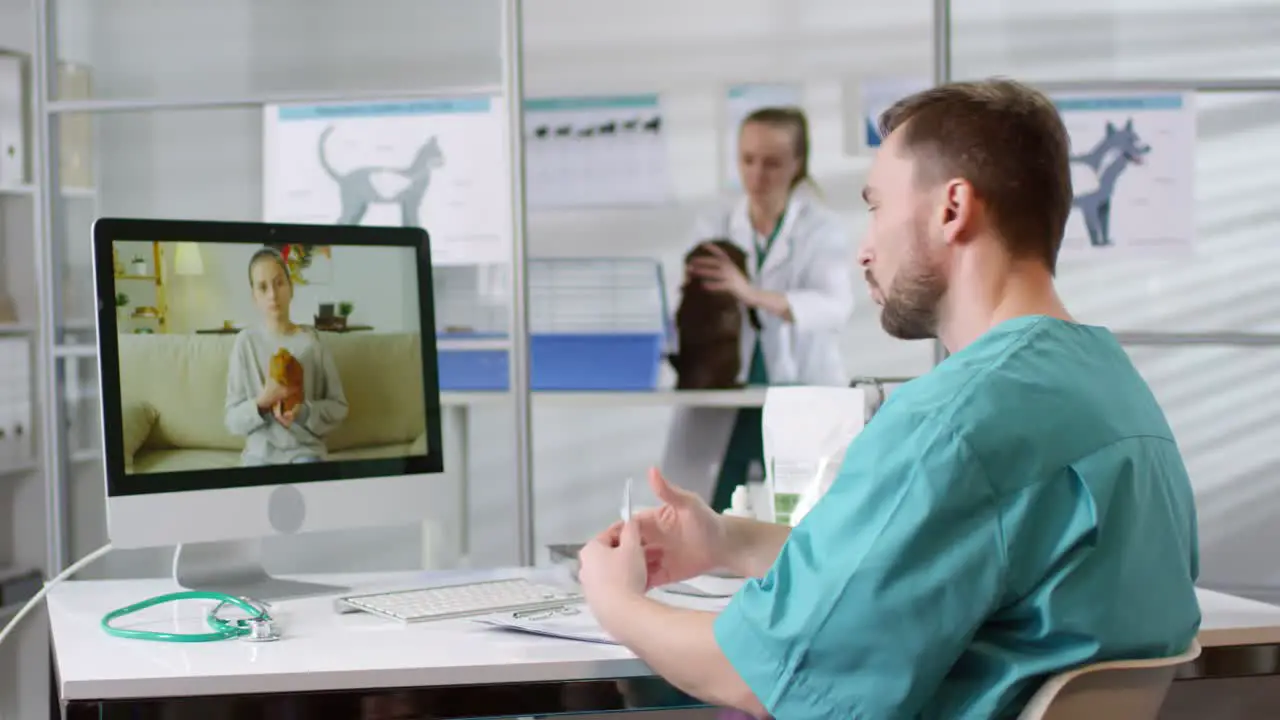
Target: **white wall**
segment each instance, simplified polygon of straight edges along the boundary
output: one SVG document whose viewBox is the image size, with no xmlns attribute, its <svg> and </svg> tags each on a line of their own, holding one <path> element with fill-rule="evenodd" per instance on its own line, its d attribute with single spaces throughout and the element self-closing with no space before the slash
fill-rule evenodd
<svg viewBox="0 0 1280 720">
<path fill-rule="evenodd" d="M 307 283 L 295 283 L 290 315 L 295 323 L 312 324 L 321 304 L 351 302 L 354 309 L 348 322 L 372 326 L 376 332 L 418 332 L 417 281 L 412 252 L 403 248 L 332 246 L 329 258 L 315 257 L 312 267 L 301 272 Z M 219 327 L 228 320 L 238 327 L 258 324 L 260 316 L 253 302 L 247 269 L 249 260 L 260 246 L 237 243 L 203 243 L 196 245 L 203 267 L 200 275 L 179 275 L 175 271 L 176 243 L 167 242 L 163 244 L 171 333 L 185 333 Z M 154 302 L 154 287 L 134 281 L 123 281 L 120 286 L 130 295 L 130 307 Z M 138 253 L 151 265 L 150 245 L 123 241 L 118 244 L 121 263 L 127 263 Z"/>
</svg>

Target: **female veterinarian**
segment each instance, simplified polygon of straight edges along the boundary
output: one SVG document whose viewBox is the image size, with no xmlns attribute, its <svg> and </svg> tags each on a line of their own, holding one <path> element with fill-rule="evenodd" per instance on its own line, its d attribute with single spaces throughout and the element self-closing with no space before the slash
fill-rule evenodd
<svg viewBox="0 0 1280 720">
<path fill-rule="evenodd" d="M 840 352 L 840 337 L 853 309 L 852 244 L 837 217 L 813 196 L 808 168 L 809 136 L 807 119 L 800 109 L 775 107 L 759 109 L 746 117 L 739 129 L 738 166 L 744 193 L 736 202 L 700 220 L 694 241 L 726 237 L 745 250 L 752 275 L 748 278 L 723 256 L 694 258 L 685 271 L 702 278 L 709 287 L 734 295 L 759 322 L 758 332 L 745 317 L 741 337 L 742 370 L 738 380 L 750 385 L 791 384 L 845 386 L 850 380 Z M 694 408 L 677 415 L 668 444 L 666 468 L 672 478 L 709 478 L 711 467 L 721 466 L 709 501 L 717 511 L 728 507 L 733 488 L 746 481 L 751 461 L 763 462 L 762 410 L 753 408 L 736 411 Z"/>
</svg>

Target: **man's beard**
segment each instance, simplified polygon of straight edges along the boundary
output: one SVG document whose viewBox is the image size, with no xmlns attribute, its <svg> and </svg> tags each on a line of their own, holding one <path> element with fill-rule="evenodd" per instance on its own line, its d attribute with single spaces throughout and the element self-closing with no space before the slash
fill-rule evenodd
<svg viewBox="0 0 1280 720">
<path fill-rule="evenodd" d="M 932 339 L 937 337 L 939 307 L 946 290 L 946 282 L 942 275 L 921 256 L 917 254 L 915 265 L 906 268 L 895 277 L 885 297 L 881 317 L 881 325 L 887 333 L 899 339 L 909 340 Z"/>
</svg>

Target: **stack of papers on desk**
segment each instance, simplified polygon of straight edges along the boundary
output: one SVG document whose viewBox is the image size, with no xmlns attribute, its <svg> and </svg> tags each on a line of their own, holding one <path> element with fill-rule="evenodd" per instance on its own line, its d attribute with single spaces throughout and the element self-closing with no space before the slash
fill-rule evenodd
<svg viewBox="0 0 1280 720">
<path fill-rule="evenodd" d="M 472 618 L 477 622 L 503 629 L 566 639 L 605 644 L 619 644 L 600 625 L 585 601 L 548 609 L 496 613 Z M 651 598 L 670 605 L 716 612 L 724 607 L 744 581 L 740 578 L 723 578 L 711 576 L 701 576 L 686 581 L 654 590 L 648 594 Z"/>
<path fill-rule="evenodd" d="M 510 612 L 492 614 L 475 618 L 478 622 L 505 629 L 559 638 L 606 644 L 619 644 L 603 630 L 585 602 L 547 610 Z"/>
</svg>

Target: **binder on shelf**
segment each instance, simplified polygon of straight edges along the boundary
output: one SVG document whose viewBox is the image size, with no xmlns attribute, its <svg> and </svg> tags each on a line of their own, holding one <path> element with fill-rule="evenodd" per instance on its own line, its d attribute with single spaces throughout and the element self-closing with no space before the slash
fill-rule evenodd
<svg viewBox="0 0 1280 720">
<path fill-rule="evenodd" d="M 26 337 L 0 337 L 0 469 L 9 469 L 29 465 L 34 459 L 34 450 L 32 440 L 32 384 L 30 342 Z"/>
<path fill-rule="evenodd" d="M 0 326 L 15 326 L 19 325 L 16 304 L 10 294 L 0 285 Z M 3 235 L 0 235 L 0 241 L 4 240 Z"/>
<path fill-rule="evenodd" d="M 64 189 L 90 189 L 93 185 L 92 145 L 94 117 L 88 113 L 65 113 L 60 119 L 60 129 L 59 178 Z M 92 98 L 90 69 L 86 64 L 63 61 L 58 62 L 58 100 L 87 100 Z"/>
<path fill-rule="evenodd" d="M 13 188 L 24 185 L 26 181 L 26 142 L 24 62 L 23 55 L 0 53 L 0 188 Z"/>
</svg>

